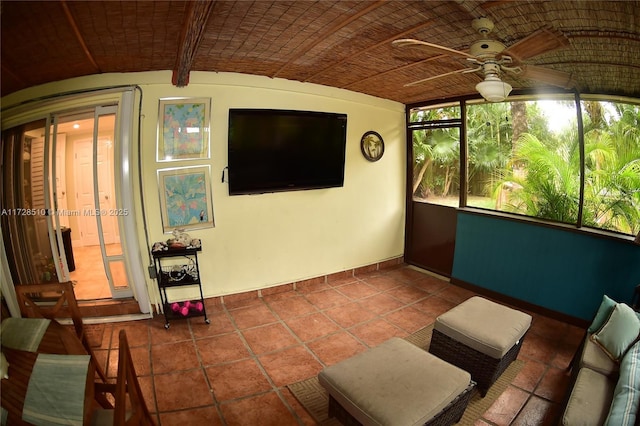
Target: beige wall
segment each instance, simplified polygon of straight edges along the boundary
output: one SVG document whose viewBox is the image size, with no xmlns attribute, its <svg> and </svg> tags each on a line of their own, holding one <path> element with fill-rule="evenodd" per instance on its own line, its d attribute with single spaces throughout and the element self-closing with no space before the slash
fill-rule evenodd
<svg viewBox="0 0 640 426">
<path fill-rule="evenodd" d="M 119 84 L 138 84 L 143 92 L 141 133 L 142 173 L 147 225 L 151 242 L 168 239 L 162 231 L 156 170 L 163 168 L 206 164 L 211 165 L 215 228 L 188 231 L 191 236 L 202 240 L 203 246 L 200 262 L 204 296 L 216 296 L 263 288 L 337 272 L 397 257 L 403 255 L 405 207 L 405 117 L 403 104 L 343 90 L 279 79 L 236 74 L 196 72 L 191 74 L 190 83 L 185 89 L 170 85 L 171 72 L 106 75 L 80 78 L 26 90 L 5 98 L 2 102 L 33 98 L 51 93 Z M 348 115 L 346 159 L 344 187 L 316 190 L 229 197 L 227 184 L 221 182 L 222 171 L 227 164 L 228 109 L 245 107 L 307 110 L 344 113 Z M 208 97 L 212 98 L 211 119 L 211 160 L 161 163 L 156 162 L 156 135 L 159 98 L 167 97 Z M 367 162 L 360 152 L 360 137 L 368 130 L 376 130 L 385 140 L 385 155 L 376 163 Z M 139 224 L 140 239 L 143 240 L 143 226 Z"/>
</svg>

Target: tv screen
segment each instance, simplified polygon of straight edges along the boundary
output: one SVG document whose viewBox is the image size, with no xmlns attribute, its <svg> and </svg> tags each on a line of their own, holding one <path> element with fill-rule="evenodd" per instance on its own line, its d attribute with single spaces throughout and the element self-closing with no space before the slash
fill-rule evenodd
<svg viewBox="0 0 640 426">
<path fill-rule="evenodd" d="M 344 176 L 347 114 L 301 111 L 253 109 L 229 109 L 228 159 L 229 195 L 313 189 L 343 186 Z"/>
</svg>

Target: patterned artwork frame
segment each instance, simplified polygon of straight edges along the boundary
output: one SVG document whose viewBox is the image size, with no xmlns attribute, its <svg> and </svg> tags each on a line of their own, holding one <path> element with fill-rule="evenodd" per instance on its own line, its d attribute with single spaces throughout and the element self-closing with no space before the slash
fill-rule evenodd
<svg viewBox="0 0 640 426">
<path fill-rule="evenodd" d="M 157 173 L 163 232 L 170 233 L 176 229 L 200 229 L 214 227 L 213 209 L 210 172 L 210 165 L 196 166 L 159 169 Z"/>
<path fill-rule="evenodd" d="M 211 98 L 161 98 L 159 104 L 157 139 L 157 162 L 203 159 L 210 159 L 210 124 Z"/>
</svg>

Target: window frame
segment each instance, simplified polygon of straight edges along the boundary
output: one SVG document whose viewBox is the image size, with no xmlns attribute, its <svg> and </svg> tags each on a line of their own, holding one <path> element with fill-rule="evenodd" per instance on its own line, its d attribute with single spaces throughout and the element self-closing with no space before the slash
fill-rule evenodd
<svg viewBox="0 0 640 426">
<path fill-rule="evenodd" d="M 576 127 L 580 162 L 579 169 L 579 200 L 577 217 L 574 223 L 567 223 L 521 214 L 468 206 L 467 202 L 468 170 L 467 105 L 472 104 L 488 103 L 478 96 L 473 95 L 448 99 L 410 104 L 406 105 L 407 165 L 413 164 L 413 147 L 412 130 L 459 127 L 460 133 L 460 177 L 459 198 L 458 207 L 451 207 L 469 213 L 497 217 L 508 220 L 532 223 L 543 226 L 622 241 L 627 241 L 633 243 L 637 236 L 613 230 L 588 226 L 584 226 L 585 162 L 585 141 L 582 105 L 582 101 L 593 101 L 623 103 L 640 105 L 640 99 L 616 95 L 594 94 L 581 94 L 576 91 L 553 90 L 542 92 L 536 92 L 529 90 L 517 91 L 503 102 L 556 100 L 563 98 L 573 97 L 576 114 Z M 440 107 L 460 107 L 460 119 L 434 120 L 422 122 L 411 122 L 411 113 L 416 109 L 430 109 Z M 408 168 L 407 173 L 407 204 L 414 202 L 412 189 L 413 175 L 413 168 Z"/>
</svg>

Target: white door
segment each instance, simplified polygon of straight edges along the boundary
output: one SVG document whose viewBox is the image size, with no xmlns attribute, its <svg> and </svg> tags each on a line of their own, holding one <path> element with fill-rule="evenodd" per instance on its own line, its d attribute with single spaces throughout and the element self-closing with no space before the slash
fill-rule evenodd
<svg viewBox="0 0 640 426">
<path fill-rule="evenodd" d="M 95 203 L 93 173 L 93 139 L 86 139 L 75 142 L 74 147 L 75 173 L 74 177 L 76 192 L 76 203 L 78 214 L 78 223 L 80 230 L 80 241 L 83 246 L 90 246 L 99 245 L 98 231 L 95 213 L 96 208 Z"/>
<path fill-rule="evenodd" d="M 88 121 L 93 133 L 77 137 L 74 143 L 74 175 L 77 217 L 81 245 L 98 247 L 101 254 L 104 272 L 112 298 L 132 297 L 133 293 L 129 283 L 129 275 L 120 238 L 120 213 L 128 210 L 119 208 L 116 198 L 115 173 L 115 157 L 116 142 L 115 137 L 116 107 L 97 107 Z M 64 117 L 68 120 L 74 117 Z"/>
</svg>

